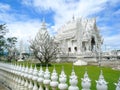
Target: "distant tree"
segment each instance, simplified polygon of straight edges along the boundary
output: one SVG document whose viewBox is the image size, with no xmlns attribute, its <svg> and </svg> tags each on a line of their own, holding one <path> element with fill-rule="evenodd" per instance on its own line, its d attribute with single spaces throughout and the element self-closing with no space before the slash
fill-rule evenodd
<svg viewBox="0 0 120 90">
<path fill-rule="evenodd" d="M 7 29 L 5 24 L 0 24 L 0 59 L 1 61 L 1 56 L 3 56 L 6 42 L 5 36 L 8 30 Z"/>
<path fill-rule="evenodd" d="M 17 41 L 17 38 L 15 37 L 11 37 L 7 38 L 6 48 L 8 52 L 8 61 L 12 61 L 10 60 L 15 59 L 15 55 L 16 51 L 15 53 L 16 50 L 15 45 Z"/>
<path fill-rule="evenodd" d="M 31 44 L 30 47 L 32 49 L 33 53 L 38 60 L 42 63 L 47 64 L 53 59 L 55 59 L 56 56 L 58 51 L 58 45 L 55 43 L 53 38 L 49 36 L 51 35 L 48 34 L 48 32 L 44 21 L 42 24 L 42 25 L 41 29 L 40 29 L 35 38 L 35 39 L 30 41 Z"/>
</svg>

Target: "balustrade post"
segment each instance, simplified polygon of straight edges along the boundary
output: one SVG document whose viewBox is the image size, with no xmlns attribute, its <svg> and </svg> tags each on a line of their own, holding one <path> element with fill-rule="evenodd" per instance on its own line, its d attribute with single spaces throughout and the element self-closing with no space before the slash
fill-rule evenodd
<svg viewBox="0 0 120 90">
<path fill-rule="evenodd" d="M 66 75 L 64 71 L 64 69 L 63 67 L 60 75 L 59 76 L 60 85 L 59 83 L 58 87 L 59 89 L 62 90 L 67 90 L 68 86 L 66 83 L 67 80 Z"/>
<path fill-rule="evenodd" d="M 96 86 L 97 90 L 107 90 L 108 88 L 107 84 L 108 84 L 104 79 L 104 77 L 102 71 L 102 69 L 98 80 L 97 82 L 96 80 L 97 85 Z"/>
<path fill-rule="evenodd" d="M 27 63 L 24 74 L 25 81 L 24 90 L 28 90 L 28 84 L 29 86 L 28 81 L 28 74 L 29 70 L 28 72 L 29 68 L 28 70 L 28 65 Z"/>
<path fill-rule="evenodd" d="M 13 67 L 13 78 L 12 87 L 13 85 L 12 90 L 16 90 L 16 81 L 15 83 L 16 77 L 16 70 L 17 66 L 16 63 Z"/>
<path fill-rule="evenodd" d="M 74 66 L 73 66 L 70 78 L 69 83 L 70 81 L 70 85 L 68 89 L 69 90 L 79 90 L 78 85 L 77 87 L 78 80 L 76 75 L 74 71 Z"/>
<path fill-rule="evenodd" d="M 44 76 L 44 72 L 42 68 L 42 64 L 41 66 L 38 74 L 38 80 L 39 86 L 39 90 L 43 90 L 43 84 Z"/>
<path fill-rule="evenodd" d="M 43 83 L 45 87 L 45 90 L 49 90 L 50 78 L 50 73 L 48 67 L 49 66 L 46 66 L 46 70 L 45 70 Z"/>
<path fill-rule="evenodd" d="M 25 85 L 24 74 L 25 68 L 23 64 L 22 68 L 21 77 L 21 83 L 20 90 L 24 90 L 24 83 Z"/>
<path fill-rule="evenodd" d="M 12 89 L 15 90 L 15 81 L 16 77 L 15 74 L 16 64 L 12 67 L 14 67 L 13 70 L 13 78 L 12 87 L 13 85 Z"/>
<path fill-rule="evenodd" d="M 14 72 L 14 65 L 12 63 L 11 68 L 11 86 L 13 86 L 14 82 L 13 84 Z M 12 90 L 15 90 L 13 89 L 15 88 L 11 87 Z"/>
<path fill-rule="evenodd" d="M 31 66 L 29 70 L 29 75 L 28 76 L 29 80 L 29 84 L 28 88 L 29 90 L 33 90 L 32 77 L 33 70 L 32 67 L 32 63 Z"/>
<path fill-rule="evenodd" d="M 114 90 L 120 90 L 120 79 L 119 77 L 118 83 L 113 83 L 116 85 L 116 89 Z"/>
<path fill-rule="evenodd" d="M 58 80 L 58 76 L 55 69 L 55 65 L 52 73 L 51 78 L 52 82 L 51 80 L 50 85 L 52 88 L 52 90 L 56 90 L 58 85 L 58 81 L 56 80 Z"/>
<path fill-rule="evenodd" d="M 18 81 L 19 83 L 19 77 L 20 71 L 19 73 L 20 66 L 18 64 L 16 67 L 16 71 L 15 72 L 16 78 L 15 83 L 16 81 L 15 90 L 19 89 L 18 88 L 18 84 L 19 86 Z"/>
<path fill-rule="evenodd" d="M 17 89 L 20 90 L 21 84 L 21 76 L 19 76 Z"/>
<path fill-rule="evenodd" d="M 87 70 L 84 75 L 84 78 L 80 79 L 82 80 L 81 87 L 82 85 L 82 90 L 90 90 L 91 85 L 91 81 L 89 77 L 88 78 Z"/>
<path fill-rule="evenodd" d="M 37 81 L 38 77 L 37 76 L 38 72 L 36 66 L 36 64 L 33 71 L 33 75 L 32 79 L 34 83 L 33 90 L 38 90 Z"/>
</svg>

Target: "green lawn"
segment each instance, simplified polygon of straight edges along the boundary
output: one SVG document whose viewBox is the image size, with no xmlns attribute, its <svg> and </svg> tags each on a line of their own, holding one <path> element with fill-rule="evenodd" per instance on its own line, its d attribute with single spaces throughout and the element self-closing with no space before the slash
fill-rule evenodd
<svg viewBox="0 0 120 90">
<path fill-rule="evenodd" d="M 99 74 L 100 76 L 100 72 L 101 68 L 103 70 L 103 74 L 105 79 L 108 83 L 108 90 L 115 90 L 115 86 L 114 83 L 118 82 L 118 80 L 120 76 L 120 71 L 116 70 L 112 70 L 111 68 L 107 67 L 90 66 L 74 66 L 75 71 L 77 76 L 78 76 L 78 82 L 79 80 L 78 85 L 80 89 L 81 90 L 81 77 L 82 79 L 86 69 L 87 68 L 88 73 L 90 80 L 91 78 L 92 87 L 91 85 L 91 90 L 96 90 L 96 84 L 95 80 L 98 80 Z M 67 78 L 69 78 L 70 74 L 71 76 L 72 64 L 70 63 L 61 63 L 57 64 L 52 64 L 52 66 L 49 66 L 49 70 L 51 73 L 54 67 L 54 65 L 55 65 L 57 73 L 60 74 L 62 67 L 63 66 L 64 66 L 64 70 L 66 75 L 67 75 Z M 38 69 L 39 71 L 39 66 L 37 67 Z M 45 67 L 42 68 L 45 70 Z M 66 82 L 69 84 L 69 81 Z M 66 79 L 68 80 L 70 79 Z M 30 64 L 29 65 L 30 67 Z M 34 65 L 33 66 L 34 68 Z"/>
</svg>

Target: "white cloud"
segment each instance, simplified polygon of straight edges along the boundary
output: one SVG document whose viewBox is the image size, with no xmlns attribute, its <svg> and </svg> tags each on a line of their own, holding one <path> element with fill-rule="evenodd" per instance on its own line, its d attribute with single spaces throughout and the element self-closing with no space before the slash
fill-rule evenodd
<svg viewBox="0 0 120 90">
<path fill-rule="evenodd" d="M 115 5 L 120 3 L 120 0 L 108 0 L 109 4 L 112 6 L 117 6 Z"/>
<path fill-rule="evenodd" d="M 0 3 L 0 11 L 4 12 L 10 10 L 11 9 L 10 5 L 6 4 Z"/>
<path fill-rule="evenodd" d="M 104 8 L 105 3 L 106 5 L 107 0 L 81 0 L 77 1 L 69 0 L 71 1 L 63 0 L 51 0 L 53 1 L 47 0 L 30 0 L 30 2 L 27 0 L 27 4 L 25 0 L 23 0 L 23 3 L 26 5 L 33 5 L 31 6 L 38 10 L 38 12 L 42 12 L 43 10 L 43 13 L 46 9 L 47 11 L 51 10 L 55 12 L 54 19 L 55 23 L 55 27 L 58 28 L 58 25 L 60 28 L 60 25 L 64 23 L 68 20 L 70 20 L 71 17 L 72 19 L 73 14 L 76 16 L 84 16 L 84 17 L 94 14 L 103 10 Z"/>
<path fill-rule="evenodd" d="M 42 12 L 43 14 L 50 11 L 51 9 L 54 13 L 54 17 L 53 17 L 55 25 L 51 26 L 50 28 L 50 25 L 48 30 L 49 30 L 51 34 L 55 33 L 54 29 L 56 30 L 63 24 L 67 21 L 71 19 L 72 19 L 73 14 L 77 17 L 88 17 L 90 16 L 98 13 L 101 12 L 107 8 L 106 5 L 108 3 L 113 6 L 120 2 L 120 0 L 75 0 L 77 1 L 71 0 L 22 0 L 22 4 L 28 6 L 28 8 L 32 8 L 33 9 L 39 13 L 40 11 L 40 13 Z M 19 38 L 22 38 L 28 41 L 29 37 L 35 36 L 36 32 L 39 30 L 40 26 L 40 21 L 36 20 L 34 20 L 30 19 L 23 15 L 15 14 L 14 13 L 10 15 L 11 14 L 5 12 L 11 9 L 11 7 L 7 4 L 0 4 L 0 9 L 4 10 L 0 14 L 0 21 L 4 21 L 9 23 L 7 24 L 11 33 L 11 35 L 15 36 Z M 110 37 L 110 35 L 112 32 L 110 27 L 106 26 L 102 26 L 101 28 L 103 32 L 105 40 L 105 42 L 109 44 L 112 43 L 112 46 L 115 42 L 116 44 L 115 40 L 116 41 L 118 42 L 116 43 L 120 45 L 117 40 L 118 40 L 120 34 L 115 35 Z M 100 17 L 98 21 L 101 20 L 110 19 L 105 17 L 101 18 Z M 18 21 L 18 17 L 26 19 L 24 22 L 24 20 Z M 119 15 L 119 9 L 115 14 Z"/>
<path fill-rule="evenodd" d="M 15 21 L 16 20 L 14 16 L 7 13 L 5 13 L 1 12 L 0 15 L 0 21 L 2 22 L 6 22 L 7 23 L 13 21 Z"/>
<path fill-rule="evenodd" d="M 112 36 L 105 36 L 104 43 L 104 45 L 110 46 L 112 50 L 113 49 L 120 49 L 120 45 L 119 47 L 120 43 L 119 41 L 120 39 L 120 33 L 117 34 Z"/>
<path fill-rule="evenodd" d="M 40 28 L 41 23 L 39 21 L 31 20 L 32 21 L 22 22 L 16 22 L 7 24 L 9 31 L 8 38 L 10 36 L 14 36 L 18 38 L 18 40 L 22 40 L 21 39 L 25 41 L 26 42 L 31 39 L 34 38 L 34 37 Z"/>
<path fill-rule="evenodd" d="M 119 24 L 115 24 L 115 26 L 110 27 L 112 26 L 103 26 L 99 29 L 101 29 L 102 36 L 103 34 L 104 41 L 103 45 L 107 45 L 108 46 L 112 49 L 120 49 L 120 41 L 119 43 L 120 37 L 120 30 L 119 29 L 120 25 Z"/>
<path fill-rule="evenodd" d="M 113 15 L 118 16 L 120 16 L 120 9 L 116 11 L 113 13 Z"/>
<path fill-rule="evenodd" d="M 7 26 L 8 31 L 9 29 L 9 34 L 8 32 L 7 37 L 12 37 L 10 36 L 15 37 L 17 37 L 19 42 L 21 39 L 25 41 L 23 42 L 27 43 L 28 39 L 29 41 L 31 37 L 31 40 L 36 34 L 40 28 L 41 24 L 41 22 L 35 19 L 31 19 L 25 15 L 23 14 L 18 14 L 13 12 L 14 13 L 9 14 L 7 11 L 11 10 L 12 11 L 12 8 L 7 4 L 2 4 L 0 3 L 1 6 L 0 7 L 1 10 L 2 8 L 2 12 L 0 9 L 0 18 L 0 23 L 5 23 Z"/>
</svg>

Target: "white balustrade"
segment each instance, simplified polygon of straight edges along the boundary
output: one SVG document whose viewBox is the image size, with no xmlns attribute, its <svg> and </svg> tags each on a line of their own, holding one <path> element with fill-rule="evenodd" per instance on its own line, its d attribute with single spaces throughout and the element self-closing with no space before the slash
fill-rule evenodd
<svg viewBox="0 0 120 90">
<path fill-rule="evenodd" d="M 8 87 L 12 89 L 12 90 L 49 90 L 51 88 L 53 90 L 58 90 L 56 89 L 63 90 L 79 90 L 78 86 L 76 86 L 81 84 L 78 84 L 78 79 L 76 74 L 75 73 L 74 68 L 73 66 L 71 74 L 69 78 L 69 84 L 70 84 L 69 88 L 66 82 L 67 82 L 67 77 L 64 71 L 64 68 L 62 68 L 61 73 L 59 76 L 59 83 L 58 80 L 58 75 L 56 71 L 55 66 L 51 75 L 50 74 L 48 67 L 47 65 L 46 68 L 45 73 L 43 70 L 41 65 L 39 72 L 38 71 L 35 65 L 34 70 L 32 67 L 32 63 L 29 69 L 27 64 L 26 68 L 23 64 L 23 66 L 15 64 L 0 63 L 0 81 Z M 103 75 L 102 70 L 101 70 L 99 78 L 96 82 L 97 84 L 96 86 L 97 90 L 108 90 L 108 84 L 105 80 Z M 90 90 L 91 85 L 91 81 L 88 75 L 87 71 L 86 70 L 83 79 L 82 77 L 81 87 L 82 85 L 82 90 Z M 116 86 L 115 90 L 120 90 L 120 79 L 119 77 L 118 83 L 114 83 Z M 39 89 L 37 85 L 37 84 L 39 84 Z M 34 85 L 33 83 L 34 81 Z M 45 86 L 45 89 L 44 88 Z"/>
</svg>

